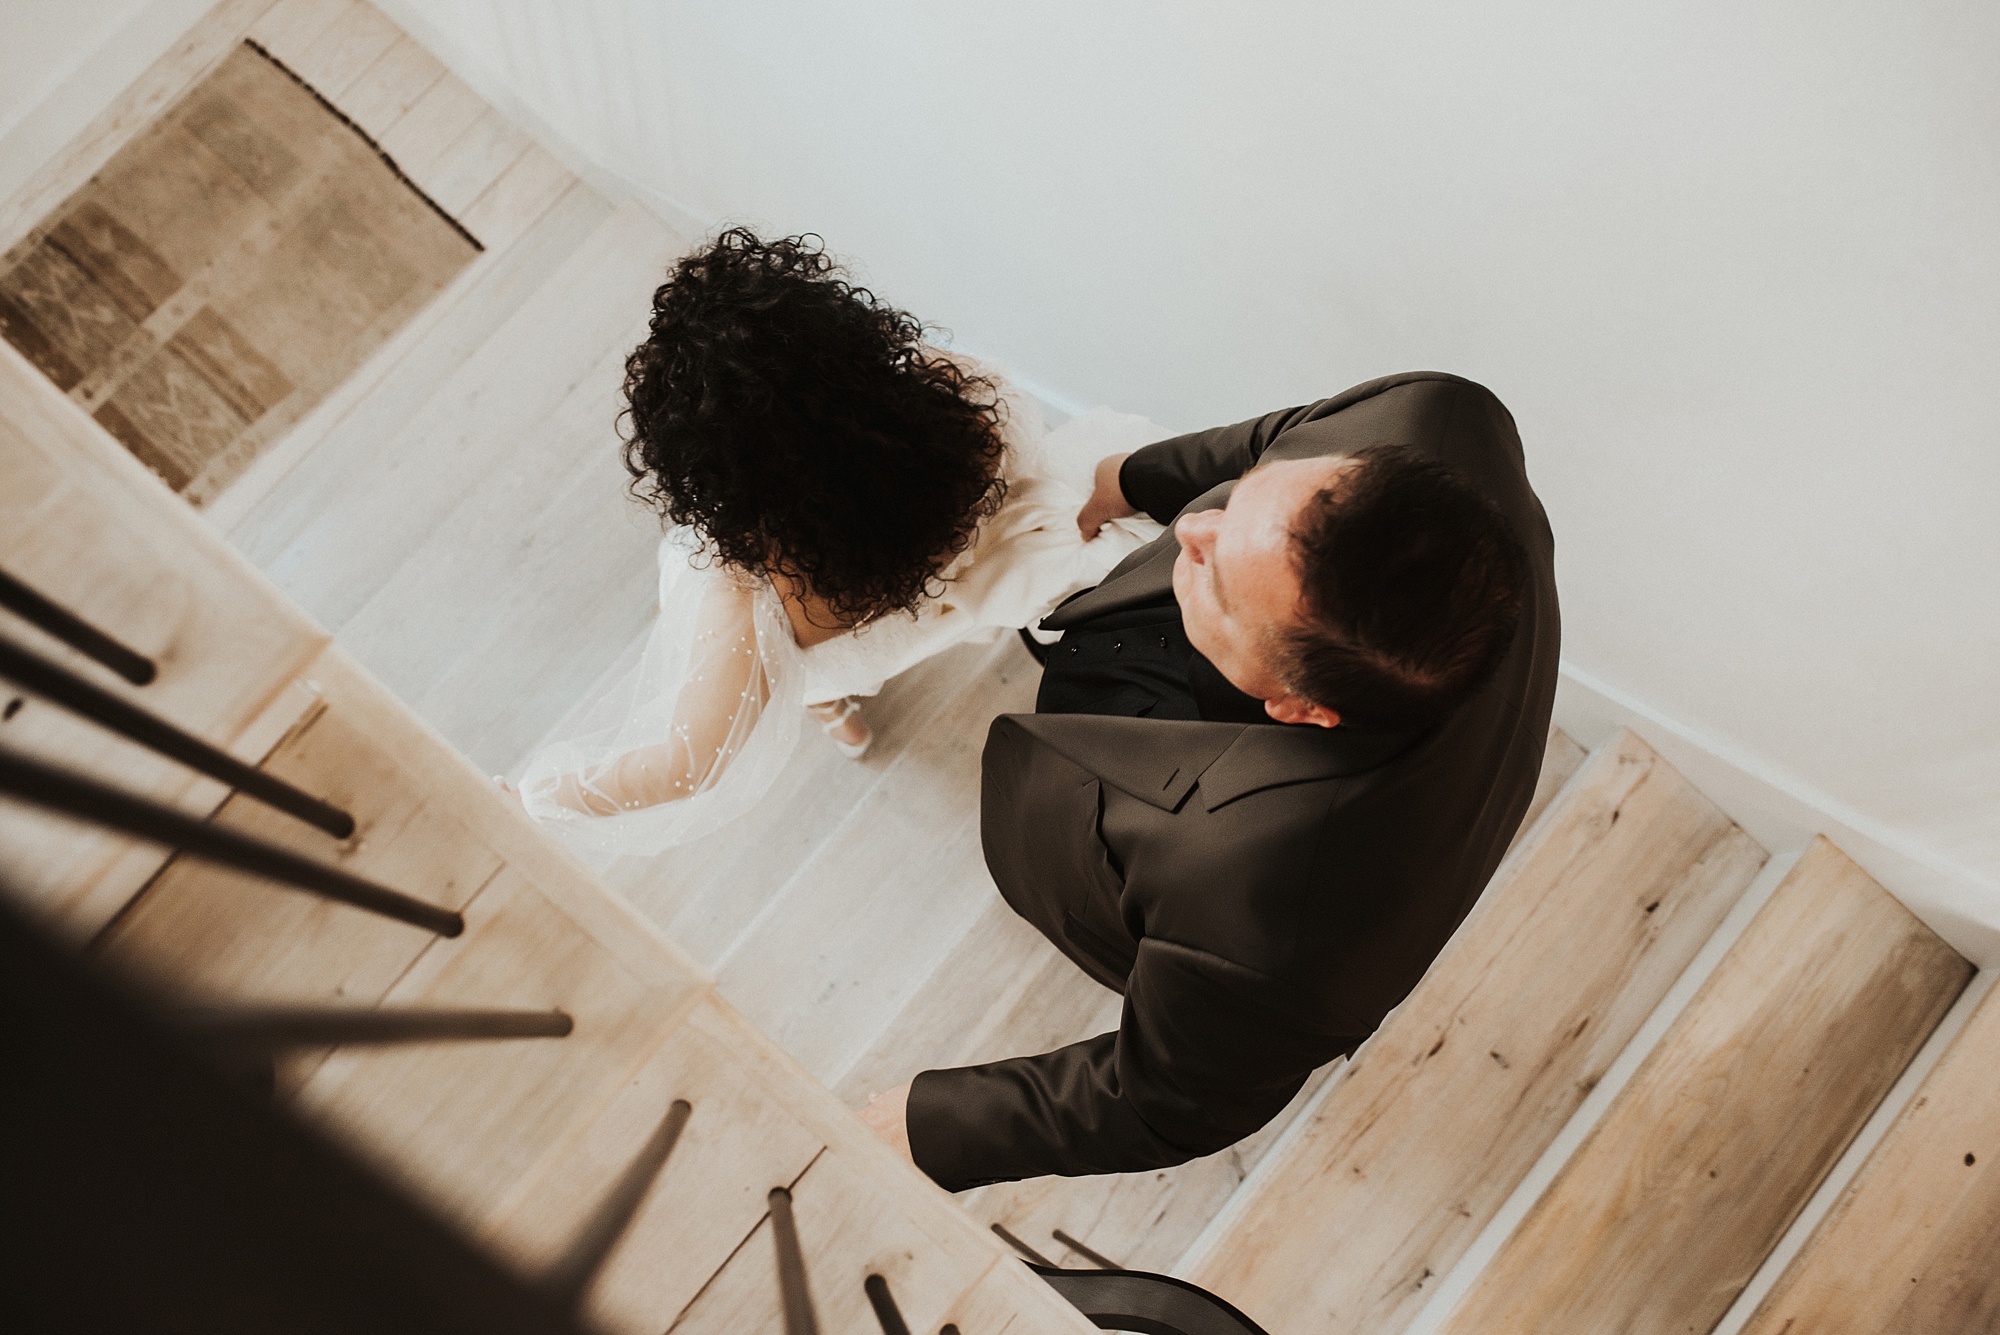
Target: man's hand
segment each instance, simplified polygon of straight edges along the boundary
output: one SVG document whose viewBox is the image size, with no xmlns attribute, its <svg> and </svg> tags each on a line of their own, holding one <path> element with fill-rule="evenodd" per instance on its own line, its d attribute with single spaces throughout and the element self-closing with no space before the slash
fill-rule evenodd
<svg viewBox="0 0 2000 1335">
<path fill-rule="evenodd" d="M 906 1117 L 910 1083 L 906 1082 L 902 1086 L 873 1096 L 859 1114 L 861 1119 L 904 1158 L 914 1163 L 907 1130 Z"/>
<path fill-rule="evenodd" d="M 1137 510 L 1126 500 L 1119 481 L 1120 468 L 1131 452 L 1105 457 L 1095 467 L 1093 493 L 1077 515 L 1077 524 L 1085 542 L 1092 540 L 1107 522 L 1136 514 Z"/>
</svg>

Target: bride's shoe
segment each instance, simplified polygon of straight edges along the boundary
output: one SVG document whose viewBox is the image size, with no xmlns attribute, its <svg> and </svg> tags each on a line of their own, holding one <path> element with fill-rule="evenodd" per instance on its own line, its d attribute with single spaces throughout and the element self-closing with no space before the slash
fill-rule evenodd
<svg viewBox="0 0 2000 1335">
<path fill-rule="evenodd" d="M 823 705 L 810 705 L 808 709 L 838 750 L 849 759 L 859 759 L 866 753 L 873 741 L 873 731 L 862 716 L 860 700 L 852 695 Z"/>
</svg>

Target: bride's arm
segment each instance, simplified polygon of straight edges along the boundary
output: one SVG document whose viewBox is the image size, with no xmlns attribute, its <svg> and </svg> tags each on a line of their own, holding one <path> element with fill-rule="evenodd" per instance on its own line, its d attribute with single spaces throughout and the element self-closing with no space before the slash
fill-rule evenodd
<svg viewBox="0 0 2000 1335">
<path fill-rule="evenodd" d="M 705 593 L 694 626 L 687 678 L 675 702 L 667 741 L 629 751 L 583 772 L 560 775 L 547 795 L 559 805 L 586 814 L 604 816 L 682 799 L 699 791 L 724 768 L 769 698 L 769 683 L 757 652 L 753 590 L 732 579 L 715 579 Z"/>
</svg>

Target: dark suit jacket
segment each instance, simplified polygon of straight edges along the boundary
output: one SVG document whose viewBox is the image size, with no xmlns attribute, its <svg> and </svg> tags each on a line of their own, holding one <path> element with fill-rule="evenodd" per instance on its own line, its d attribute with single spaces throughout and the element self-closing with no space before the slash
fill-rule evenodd
<svg viewBox="0 0 2000 1335">
<path fill-rule="evenodd" d="M 1532 570 L 1518 633 L 1496 674 L 1474 698 L 1422 734 L 1387 737 L 1340 729 L 1066 714 L 1001 716 L 992 726 L 984 757 L 982 816 L 986 860 L 1003 897 L 1083 970 L 1126 997 L 1119 1030 L 1045 1054 L 917 1076 L 907 1119 L 916 1163 L 948 1189 L 1045 1174 L 1075 1175 L 1153 1169 L 1219 1150 L 1260 1128 L 1290 1100 L 1313 1069 L 1352 1049 L 1409 993 L 1487 883 L 1525 812 L 1539 772 L 1556 686 L 1559 631 L 1551 529 L 1529 482 L 1511 414 L 1484 387 L 1441 373 L 1403 373 L 1313 404 L 1151 445 L 1133 455 L 1121 474 L 1127 499 L 1165 524 L 1184 511 L 1225 507 L 1233 482 L 1260 459 L 1347 455 L 1386 443 L 1412 445 L 1491 498 L 1526 548 Z M 1044 623 L 1057 629 L 1168 594 L 1178 545 L 1169 531 Z"/>
</svg>

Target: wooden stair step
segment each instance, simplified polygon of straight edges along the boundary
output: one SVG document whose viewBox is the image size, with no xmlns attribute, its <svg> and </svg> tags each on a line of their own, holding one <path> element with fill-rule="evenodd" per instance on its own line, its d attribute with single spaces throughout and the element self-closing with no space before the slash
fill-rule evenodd
<svg viewBox="0 0 2000 1335">
<path fill-rule="evenodd" d="M 1801 1335 L 1809 1331 L 1963 1333 L 2000 1331 L 2000 987 L 1991 987 L 1849 1187 L 1743 1328 L 1743 1335 Z"/>
<path fill-rule="evenodd" d="M 1361 1335 L 1402 1330 L 1518 1185 L 1715 929 L 1765 861 L 1764 851 L 1637 737 L 1623 731 L 1589 760 L 1524 839 L 1415 991 L 1366 1044 L 1307 1121 L 1268 1155 L 1180 1272 L 1229 1300 L 1269 1329 L 1336 1329 Z"/>
<path fill-rule="evenodd" d="M 1969 980 L 1972 967 L 1830 843 L 1819 838 L 1788 874 L 1442 1328 L 1449 1335 L 1502 1331 L 1615 1330 L 1637 1334 L 1710 1330 L 1727 1310 Z"/>
</svg>

